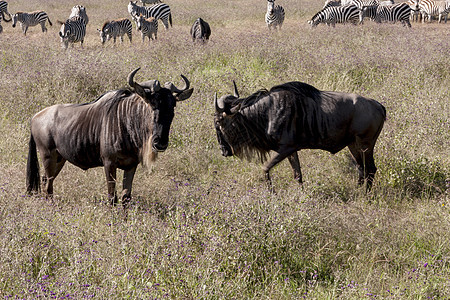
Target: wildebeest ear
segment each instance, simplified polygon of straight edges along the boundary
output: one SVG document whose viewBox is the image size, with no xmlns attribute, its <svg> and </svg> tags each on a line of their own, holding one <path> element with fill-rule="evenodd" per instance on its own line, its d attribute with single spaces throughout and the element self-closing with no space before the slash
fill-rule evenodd
<svg viewBox="0 0 450 300">
<path fill-rule="evenodd" d="M 175 97 L 177 102 L 178 101 L 182 101 L 187 99 L 190 98 L 193 92 L 193 88 L 189 88 L 191 89 L 186 89 L 188 90 L 183 91 L 177 95 Z"/>
<path fill-rule="evenodd" d="M 137 83 L 136 84 L 135 82 L 134 87 L 135 92 L 145 100 L 146 100 L 146 94 L 145 90 L 142 86 Z"/>
</svg>

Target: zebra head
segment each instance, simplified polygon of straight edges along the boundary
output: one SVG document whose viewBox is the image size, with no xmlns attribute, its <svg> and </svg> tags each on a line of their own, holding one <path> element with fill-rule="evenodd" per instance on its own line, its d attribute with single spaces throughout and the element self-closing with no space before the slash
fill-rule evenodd
<svg viewBox="0 0 450 300">
<path fill-rule="evenodd" d="M 18 20 L 19 14 L 20 14 L 22 13 L 18 12 L 14 14 L 13 14 L 11 18 L 12 18 L 12 26 L 14 29 L 16 25 Z"/>
<path fill-rule="evenodd" d="M 274 9 L 275 4 L 275 0 L 268 0 L 267 5 L 267 12 L 270 14 L 272 14 Z"/>
<path fill-rule="evenodd" d="M 137 1 L 130 1 L 128 5 L 128 10 L 129 14 L 134 18 L 132 19 L 136 19 L 138 17 L 137 14 L 138 8 Z"/>
<path fill-rule="evenodd" d="M 99 33 L 102 44 L 103 44 L 111 38 L 110 33 L 110 22 L 106 22 L 103 26 L 101 30 L 99 29 L 96 30 L 99 32 Z"/>
<path fill-rule="evenodd" d="M 140 15 L 135 19 L 137 30 L 140 31 L 142 30 L 143 23 L 144 23 L 146 19 L 142 14 Z"/>
</svg>

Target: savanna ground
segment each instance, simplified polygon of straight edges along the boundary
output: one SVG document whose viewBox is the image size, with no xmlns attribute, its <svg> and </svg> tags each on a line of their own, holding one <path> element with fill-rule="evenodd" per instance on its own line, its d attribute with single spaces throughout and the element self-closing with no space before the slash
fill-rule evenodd
<svg viewBox="0 0 450 300">
<path fill-rule="evenodd" d="M 170 0 L 174 24 L 167 32 L 160 28 L 158 41 L 144 44 L 134 28 L 133 42 L 101 45 L 96 30 L 108 19 L 127 17 L 127 1 L 100 1 L 18 0 L 9 2 L 9 12 L 45 9 L 54 25 L 44 35 L 37 26 L 30 28 L 26 37 L 3 21 L 4 32 L 0 36 L 0 297 L 8 299 L 54 298 L 139 299 L 159 298 L 206 299 L 450 299 L 449 106 L 450 24 L 414 24 L 410 30 L 398 24 L 375 24 L 369 21 L 361 26 L 318 27 L 312 31 L 305 22 L 323 5 L 321 0 L 279 0 L 288 14 L 282 32 L 269 34 L 263 20 L 267 3 L 260 0 L 238 1 Z M 53 200 L 25 195 L 25 174 L 30 118 L 41 109 L 53 104 L 90 102 L 104 92 L 126 86 L 126 75 L 137 66 L 142 68 L 136 77 L 137 81 L 152 79 L 181 83 L 180 74 L 187 75 L 196 91 L 190 99 L 177 105 L 168 148 L 149 171 L 139 167 L 134 183 L 132 208 L 110 207 L 106 200 L 106 185 L 102 168 L 83 171 L 67 163 L 55 183 L 55 196 Z M 325 90 L 355 92 L 379 101 L 387 108 L 387 120 L 376 147 L 377 176 L 373 190 L 369 194 L 357 186 L 357 174 L 346 149 L 334 155 L 316 149 L 299 152 L 305 183 L 302 188 L 293 181 L 289 163 L 283 162 L 272 171 L 276 194 L 270 194 L 265 185 L 260 163 L 221 157 L 213 125 L 213 94 L 232 93 L 232 79 L 237 82 L 241 95 L 246 96 L 258 89 L 293 80 L 303 81 Z M 74 4 L 86 5 L 90 21 L 84 49 L 78 45 L 64 52 L 59 41 L 57 20 L 65 20 Z M 207 46 L 193 45 L 188 34 L 190 26 L 198 16 L 210 23 L 213 33 Z"/>
</svg>

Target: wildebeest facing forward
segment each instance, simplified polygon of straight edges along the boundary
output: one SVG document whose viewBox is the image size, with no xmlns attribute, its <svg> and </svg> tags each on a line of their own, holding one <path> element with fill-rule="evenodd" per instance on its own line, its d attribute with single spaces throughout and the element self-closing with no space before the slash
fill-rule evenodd
<svg viewBox="0 0 450 300">
<path fill-rule="evenodd" d="M 104 166 L 107 182 L 109 198 L 116 204 L 117 200 L 115 189 L 117 168 L 124 170 L 122 199 L 123 203 L 131 198 L 132 181 L 138 164 L 141 162 L 145 165 L 156 158 L 156 153 L 165 151 L 168 145 L 170 125 L 173 119 L 176 102 L 187 99 L 192 95 L 193 89 L 189 89 L 189 80 L 181 74 L 185 84 L 181 89 L 176 88 L 173 83 L 169 82 L 162 88 L 158 80 L 151 80 L 139 84 L 134 81 L 134 77 L 139 68 L 128 74 L 128 83 L 132 89 L 123 89 L 107 92 L 91 103 L 81 104 L 60 104 L 49 107 L 37 113 L 31 120 L 31 133 L 27 166 L 27 192 L 36 192 L 40 189 L 39 166 L 36 148 L 39 150 L 45 172 L 44 179 L 46 195 L 53 195 L 53 182 L 67 160 L 84 170 L 95 167 Z"/>
<path fill-rule="evenodd" d="M 287 157 L 293 169 L 295 179 L 302 184 L 302 176 L 297 151 L 304 149 L 320 149 L 335 153 L 347 146 L 355 160 L 359 171 L 359 184 L 367 183 L 367 188 L 371 187 L 377 169 L 374 162 L 373 155 L 374 146 L 383 126 L 386 116 L 385 108 L 377 101 L 353 94 L 338 92 L 321 91 L 310 85 L 300 82 L 291 82 L 272 87 L 270 91 L 266 90 L 259 91 L 246 98 L 239 98 L 239 94 L 234 82 L 234 95 L 226 95 L 217 100 L 217 93 L 215 97 L 215 128 L 223 156 L 235 156 L 249 159 L 256 155 L 264 161 L 271 150 L 275 152 L 263 169 L 270 186 L 271 182 L 269 170 Z"/>
</svg>

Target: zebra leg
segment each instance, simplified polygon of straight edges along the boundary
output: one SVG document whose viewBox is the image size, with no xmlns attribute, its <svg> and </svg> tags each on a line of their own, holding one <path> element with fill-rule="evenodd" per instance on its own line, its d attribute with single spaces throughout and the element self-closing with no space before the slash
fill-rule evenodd
<svg viewBox="0 0 450 300">
<path fill-rule="evenodd" d="M 45 25 L 45 21 L 40 23 L 42 31 L 43 32 L 47 32 L 47 29 Z"/>
<path fill-rule="evenodd" d="M 113 43 L 116 44 L 116 36 L 113 36 Z"/>
</svg>

